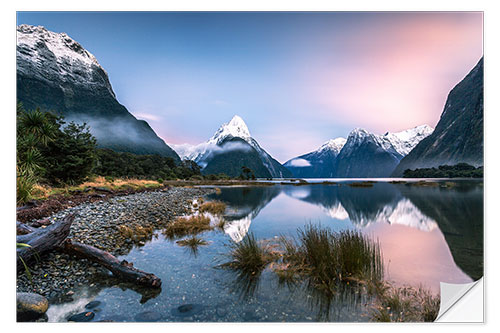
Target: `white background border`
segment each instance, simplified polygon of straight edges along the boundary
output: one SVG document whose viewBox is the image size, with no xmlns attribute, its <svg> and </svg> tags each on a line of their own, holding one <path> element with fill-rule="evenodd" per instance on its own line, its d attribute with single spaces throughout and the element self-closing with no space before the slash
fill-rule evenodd
<svg viewBox="0 0 500 333">
<path fill-rule="evenodd" d="M 413 331 L 450 329 L 467 332 L 485 329 L 493 330 L 500 320 L 497 297 L 499 293 L 500 280 L 498 266 L 500 227 L 499 214 L 494 212 L 500 203 L 498 193 L 500 168 L 498 156 L 500 149 L 499 99 L 500 95 L 499 68 L 500 59 L 499 46 L 500 17 L 496 1 L 468 0 L 440 1 L 436 0 L 400 1 L 379 0 L 375 1 L 349 1 L 341 2 L 313 0 L 301 1 L 292 0 L 284 1 L 261 0 L 245 1 L 216 0 L 204 1 L 132 1 L 124 0 L 117 2 L 99 0 L 73 1 L 34 1 L 30 0 L 4 1 L 0 10 L 1 60 L 1 118 L 0 122 L 1 148 L 1 211 L 2 263 L 1 280 L 2 296 L 1 321 L 7 333 L 15 330 L 45 332 L 78 332 L 120 330 L 131 332 L 142 329 L 155 330 L 200 330 L 212 332 L 224 332 L 264 330 L 284 330 L 301 331 L 309 329 L 324 331 L 341 330 L 369 330 L 373 332 L 398 330 Z M 485 103 L 485 261 L 485 292 L 486 296 L 485 313 L 486 325 L 470 324 L 268 324 L 174 324 L 170 323 L 146 324 L 131 323 L 121 324 L 15 324 L 15 258 L 12 238 L 15 234 L 15 137 L 16 74 L 15 37 L 16 11 L 52 11 L 181 11 L 188 10 L 205 11 L 227 10 L 234 11 L 394 11 L 484 11 Z"/>
</svg>

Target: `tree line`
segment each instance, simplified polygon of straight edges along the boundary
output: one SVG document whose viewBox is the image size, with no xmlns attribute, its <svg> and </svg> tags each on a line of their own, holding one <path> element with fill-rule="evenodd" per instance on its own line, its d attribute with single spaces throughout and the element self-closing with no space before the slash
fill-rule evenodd
<svg viewBox="0 0 500 333">
<path fill-rule="evenodd" d="M 442 165 L 438 167 L 414 169 L 415 170 L 407 169 L 405 170 L 403 176 L 405 178 L 483 178 L 483 166 L 475 167 L 466 163 L 459 163 L 455 165 Z"/>
<path fill-rule="evenodd" d="M 106 149 L 97 149 L 97 143 L 86 124 L 79 124 L 72 122 L 67 123 L 63 117 L 50 112 L 44 112 L 38 108 L 34 110 L 25 110 L 20 102 L 17 106 L 16 143 L 16 163 L 17 201 L 22 202 L 28 200 L 35 184 L 44 184 L 55 186 L 79 184 L 94 175 L 117 177 L 157 179 L 185 179 L 193 177 L 201 177 L 200 167 L 194 161 L 185 161 L 178 163 L 172 158 L 156 155 L 137 155 L 130 153 L 121 153 Z"/>
</svg>

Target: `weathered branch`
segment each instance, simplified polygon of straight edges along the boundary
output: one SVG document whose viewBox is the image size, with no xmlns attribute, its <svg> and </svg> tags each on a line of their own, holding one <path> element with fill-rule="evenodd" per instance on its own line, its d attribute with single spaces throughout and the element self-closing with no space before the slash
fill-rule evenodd
<svg viewBox="0 0 500 333">
<path fill-rule="evenodd" d="M 16 235 L 25 235 L 31 233 L 35 231 L 35 229 L 25 224 L 18 221 L 16 221 Z"/>
<path fill-rule="evenodd" d="M 66 252 L 87 259 L 100 264 L 112 272 L 115 276 L 124 280 L 150 287 L 157 288 L 161 288 L 161 279 L 153 274 L 144 272 L 133 267 L 133 264 L 124 260 L 120 262 L 118 259 L 109 253 L 91 246 L 71 241 L 70 239 L 66 239 L 61 247 Z"/>
<path fill-rule="evenodd" d="M 16 242 L 30 245 L 27 247 L 17 248 L 17 266 L 22 267 L 22 261 L 27 262 L 36 255 L 39 255 L 58 246 L 66 239 L 70 232 L 71 225 L 74 219 L 74 215 L 70 214 L 63 219 L 45 228 L 40 229 L 24 235 L 20 235 L 16 237 Z"/>
</svg>

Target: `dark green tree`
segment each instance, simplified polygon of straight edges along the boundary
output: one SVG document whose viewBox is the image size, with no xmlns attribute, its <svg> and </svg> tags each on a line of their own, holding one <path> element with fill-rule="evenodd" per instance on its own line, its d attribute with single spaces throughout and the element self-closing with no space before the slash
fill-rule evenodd
<svg viewBox="0 0 500 333">
<path fill-rule="evenodd" d="M 60 128 L 55 139 L 51 141 L 43 148 L 42 153 L 45 159 L 44 166 L 44 178 L 52 184 L 75 184 L 81 182 L 91 174 L 96 160 L 95 152 L 96 146 L 96 140 L 91 134 L 86 124 L 77 124 L 71 121 L 67 126 L 61 118 L 58 121 Z"/>
</svg>

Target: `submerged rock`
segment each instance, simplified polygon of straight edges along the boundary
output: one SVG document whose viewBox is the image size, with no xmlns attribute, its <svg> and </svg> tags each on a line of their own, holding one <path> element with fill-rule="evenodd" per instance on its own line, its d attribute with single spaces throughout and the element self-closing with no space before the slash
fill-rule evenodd
<svg viewBox="0 0 500 333">
<path fill-rule="evenodd" d="M 93 309 L 99 306 L 100 304 L 101 306 L 101 302 L 99 301 L 92 301 L 85 305 L 86 310 L 87 309 Z"/>
<path fill-rule="evenodd" d="M 171 310 L 171 314 L 174 316 L 182 317 L 186 317 L 194 315 L 202 312 L 205 308 L 206 307 L 200 304 L 185 304 Z"/>
<path fill-rule="evenodd" d="M 18 322 L 25 321 L 33 321 L 41 317 L 45 314 L 47 310 L 49 305 L 48 300 L 44 297 L 38 294 L 34 293 L 17 293 L 16 296 L 17 307 L 16 305 L 17 319 Z"/>
<path fill-rule="evenodd" d="M 135 316 L 135 320 L 139 322 L 155 322 L 161 320 L 162 316 L 158 312 L 152 311 L 147 311 L 140 313 Z"/>
<path fill-rule="evenodd" d="M 94 318 L 95 314 L 94 313 L 89 311 L 90 312 L 84 312 L 73 315 L 68 318 L 68 321 L 77 322 L 86 322 L 90 321 Z"/>
</svg>

